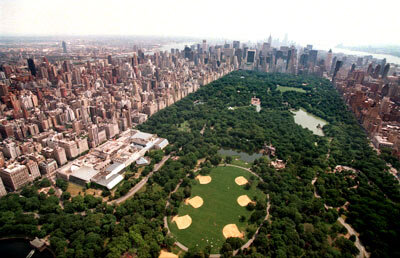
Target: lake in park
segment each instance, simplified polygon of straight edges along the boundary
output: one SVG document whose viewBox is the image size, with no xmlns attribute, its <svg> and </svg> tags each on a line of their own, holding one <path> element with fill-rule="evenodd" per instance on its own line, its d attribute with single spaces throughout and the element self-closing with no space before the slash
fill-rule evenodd
<svg viewBox="0 0 400 258">
<path fill-rule="evenodd" d="M 250 163 L 259 158 L 262 157 L 262 154 L 258 153 L 249 154 L 244 152 L 238 152 L 234 150 L 230 149 L 220 149 L 219 151 L 218 149 L 218 154 L 222 155 L 223 156 L 239 156 L 241 160 L 246 162 Z"/>
<path fill-rule="evenodd" d="M 29 240 L 23 239 L 18 239 L 20 238 L 16 239 L 8 239 L 0 240 L 0 257 L 11 258 L 26 258 L 31 251 L 35 249 L 34 248 L 30 246 Z M 33 258 L 53 258 L 53 256 L 51 252 L 47 249 L 46 249 L 41 252 L 39 250 L 35 250 L 34 254 L 30 257 Z"/>
<path fill-rule="evenodd" d="M 296 124 L 297 124 L 312 131 L 315 134 L 320 136 L 324 136 L 324 134 L 322 128 L 324 125 L 328 124 L 328 122 L 322 119 L 307 112 L 303 109 L 300 109 L 296 111 L 290 111 L 295 114 L 294 119 Z"/>
</svg>

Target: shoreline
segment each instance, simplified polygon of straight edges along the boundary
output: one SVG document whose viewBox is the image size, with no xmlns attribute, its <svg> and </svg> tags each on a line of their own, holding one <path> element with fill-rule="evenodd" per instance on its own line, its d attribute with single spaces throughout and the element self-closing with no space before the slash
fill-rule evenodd
<svg viewBox="0 0 400 258">
<path fill-rule="evenodd" d="M 31 239 L 29 237 L 25 236 L 11 236 L 9 237 L 0 237 L 0 241 L 11 240 L 20 240 L 31 241 Z M 38 252 L 43 252 L 43 251 L 48 250 L 54 258 L 56 258 L 56 256 L 52 249 L 46 244 L 45 243 L 45 248 L 43 250 Z M 31 246 L 32 248 L 33 249 L 38 250 L 37 248 Z M 28 244 L 30 243 L 28 242 L 27 242 Z"/>
</svg>

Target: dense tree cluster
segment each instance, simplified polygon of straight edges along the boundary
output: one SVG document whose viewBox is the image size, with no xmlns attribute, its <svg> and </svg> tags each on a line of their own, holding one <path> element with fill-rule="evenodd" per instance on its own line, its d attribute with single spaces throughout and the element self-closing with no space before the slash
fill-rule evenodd
<svg viewBox="0 0 400 258">
<path fill-rule="evenodd" d="M 396 242 L 400 235 L 399 210 L 399 185 L 388 172 L 386 162 L 398 167 L 398 163 L 385 151 L 379 157 L 369 145 L 365 134 L 352 115 L 348 111 L 329 81 L 320 78 L 252 72 L 236 71 L 200 89 L 182 100 L 152 116 L 147 122 L 139 126 L 140 130 L 151 132 L 168 139 L 171 144 L 165 150 L 166 155 L 172 153 L 180 159 L 169 159 L 162 168 L 150 178 L 144 189 L 119 206 L 112 206 L 91 195 L 73 197 L 66 191 L 68 183 L 58 180 L 56 186 L 64 191 L 59 198 L 54 191 L 38 194 L 38 189 L 50 186 L 50 182 L 43 180 L 23 189 L 19 194 L 10 194 L 0 199 L 0 236 L 49 237 L 52 248 L 59 257 L 118 257 L 127 252 L 140 257 L 157 257 L 161 248 L 170 248 L 174 242 L 162 225 L 165 214 L 174 214 L 181 201 L 190 195 L 190 179 L 198 159 L 207 158 L 199 172 L 207 175 L 210 167 L 223 161 L 217 152 L 221 147 L 232 148 L 247 152 L 259 151 L 266 143 L 276 147 L 276 156 L 286 162 L 286 169 L 277 170 L 271 167 L 268 159 L 264 157 L 255 161 L 251 169 L 262 177 L 265 183 L 260 182 L 257 187 L 270 196 L 270 218 L 262 226 L 252 246 L 247 250 L 239 252 L 238 257 L 283 257 L 292 256 L 315 257 L 350 257 L 358 252 L 352 241 L 342 237 L 348 232 L 337 221 L 339 214 L 345 214 L 348 222 L 360 233 L 360 239 L 372 255 L 378 257 L 400 257 L 400 247 Z M 330 122 L 324 128 L 325 137 L 318 136 L 294 123 L 293 115 L 290 110 L 301 108 Z M 220 251 L 227 257 L 242 243 L 237 239 L 228 239 Z M 150 172 L 154 164 L 162 159 L 162 152 L 153 152 L 148 154 L 153 163 L 142 171 L 142 176 Z M 125 181 L 129 182 L 118 187 L 119 195 L 123 195 L 134 183 L 129 172 Z M 307 93 L 289 91 L 282 93 L 277 90 L 277 85 L 303 88 Z M 206 257 L 211 250 L 190 250 L 186 257 Z M 257 223 L 263 220 L 263 207 L 256 207 L 251 219 Z M 253 96 L 260 98 L 263 107 L 259 113 L 249 103 Z M 355 171 L 331 172 L 338 164 L 352 167 Z M 170 194 L 180 182 L 182 190 L 172 195 L 170 208 L 165 209 Z M 316 198 L 311 180 L 316 177 L 315 189 L 322 198 Z M 188 130 L 179 130 L 183 123 Z M 334 207 L 325 210 L 324 204 Z"/>
</svg>

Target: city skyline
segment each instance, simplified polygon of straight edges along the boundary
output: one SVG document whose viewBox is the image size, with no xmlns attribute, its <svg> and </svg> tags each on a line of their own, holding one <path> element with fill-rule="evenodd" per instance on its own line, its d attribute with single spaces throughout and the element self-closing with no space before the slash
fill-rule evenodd
<svg viewBox="0 0 400 258">
<path fill-rule="evenodd" d="M 32 36 L 91 35 L 131 35 L 206 38 L 247 40 L 258 41 L 265 40 L 271 33 L 274 38 L 284 39 L 286 32 L 290 39 L 300 44 L 317 43 L 321 47 L 332 47 L 341 43 L 348 45 L 367 44 L 373 45 L 382 44 L 394 44 L 400 41 L 400 36 L 393 31 L 400 26 L 400 20 L 396 18 L 395 7 L 400 4 L 392 0 L 387 0 L 377 4 L 373 1 L 338 1 L 330 5 L 325 2 L 312 0 L 304 1 L 292 1 L 288 0 L 277 3 L 254 1 L 246 2 L 246 5 L 235 4 L 225 1 L 212 2 L 207 0 L 200 4 L 196 2 L 176 0 L 170 1 L 149 1 L 143 2 L 118 0 L 111 4 L 107 1 L 86 1 L 81 3 L 77 1 L 56 1 L 40 0 L 35 2 L 23 0 L 10 1 L 6 0 L 0 3 L 0 16 L 2 20 L 0 27 L 0 35 L 19 36 L 28 35 Z"/>
</svg>

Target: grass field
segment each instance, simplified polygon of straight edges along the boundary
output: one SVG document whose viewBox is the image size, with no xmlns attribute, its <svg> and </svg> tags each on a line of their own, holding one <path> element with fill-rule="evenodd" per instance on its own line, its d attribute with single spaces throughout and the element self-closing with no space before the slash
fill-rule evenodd
<svg viewBox="0 0 400 258">
<path fill-rule="evenodd" d="M 306 92 L 305 90 L 301 88 L 289 87 L 277 85 L 277 90 L 278 90 L 282 93 L 288 91 L 294 91 L 303 93 L 307 93 Z"/>
<path fill-rule="evenodd" d="M 232 156 L 233 160 L 232 160 L 231 164 L 247 168 L 251 168 L 251 167 L 253 163 L 254 162 L 247 162 L 240 159 L 240 156 Z"/>
<path fill-rule="evenodd" d="M 247 220 L 251 214 L 245 207 L 241 207 L 237 202 L 237 198 L 241 195 L 248 195 L 253 201 L 255 196 L 259 199 L 265 199 L 265 195 L 256 188 L 256 181 L 254 181 L 250 190 L 245 190 L 244 186 L 240 186 L 235 183 L 235 177 L 242 176 L 250 180 L 251 174 L 241 168 L 228 167 L 219 167 L 212 169 L 210 175 L 213 179 L 209 184 L 203 185 L 198 184 L 193 185 L 191 197 L 198 196 L 203 197 L 204 204 L 200 208 L 196 209 L 189 205 L 185 205 L 183 202 L 179 208 L 179 216 L 190 215 L 192 219 L 192 223 L 187 229 L 179 230 L 175 223 L 171 223 L 171 218 L 168 219 L 169 227 L 171 231 L 178 241 L 190 248 L 196 246 L 203 248 L 209 245 L 212 247 L 212 253 L 218 253 L 225 239 L 222 233 L 223 227 L 228 224 L 236 224 L 241 232 L 245 232 L 247 224 L 247 222 L 239 222 L 240 215 L 245 215 Z"/>
<path fill-rule="evenodd" d="M 102 190 L 98 189 L 94 189 L 90 188 L 91 189 L 86 189 L 85 187 L 69 182 L 67 190 L 71 195 L 73 197 L 74 197 L 80 194 L 82 196 L 84 196 L 86 192 L 86 194 L 90 194 L 96 197 L 101 197 Z"/>
<path fill-rule="evenodd" d="M 185 122 L 181 123 L 178 129 L 180 131 L 186 132 L 190 132 L 191 130 L 190 125 L 189 127 L 189 122 L 187 121 L 183 121 Z"/>
<path fill-rule="evenodd" d="M 71 195 L 73 197 L 77 196 L 79 194 L 83 195 L 84 191 L 85 193 L 85 188 L 79 185 L 69 182 L 67 190 Z"/>
</svg>

